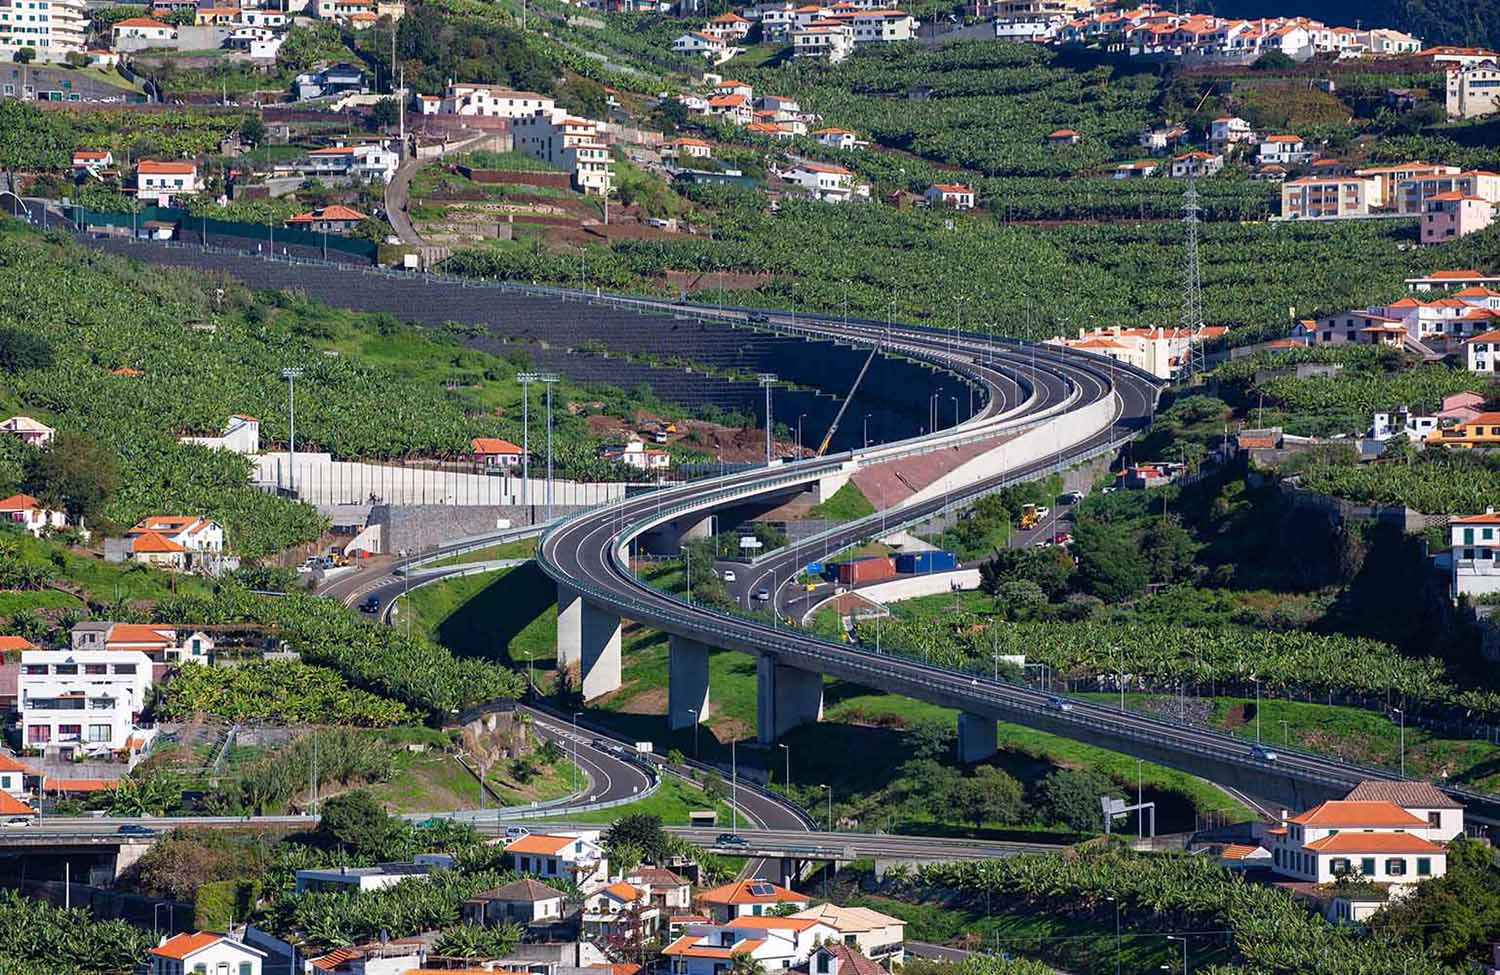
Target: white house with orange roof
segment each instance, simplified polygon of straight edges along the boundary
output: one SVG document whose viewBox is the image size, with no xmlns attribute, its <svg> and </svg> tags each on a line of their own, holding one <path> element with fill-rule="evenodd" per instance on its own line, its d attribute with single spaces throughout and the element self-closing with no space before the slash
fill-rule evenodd
<svg viewBox="0 0 1500 975">
<path fill-rule="evenodd" d="M 757 962 L 768 972 L 785 970 L 805 964 L 818 945 L 826 941 L 840 939 L 835 928 L 815 918 L 762 916 L 741 916 L 723 923 L 689 924 L 684 933 L 663 950 L 663 956 L 668 959 L 672 975 L 721 975 L 736 955 L 744 955 Z"/>
<path fill-rule="evenodd" d="M 754 117 L 751 97 L 741 93 L 727 92 L 710 96 L 707 100 L 707 114 L 720 117 L 727 121 L 737 125 L 746 125 L 752 122 Z"/>
<path fill-rule="evenodd" d="M 752 22 L 732 11 L 728 11 L 710 19 L 704 26 L 703 33 L 720 38 L 731 43 L 743 40 L 749 32 L 752 26 Z"/>
<path fill-rule="evenodd" d="M 667 148 L 674 157 L 680 161 L 686 159 L 706 159 L 712 157 L 712 147 L 710 143 L 702 139 L 694 137 L 680 137 L 667 143 Z"/>
<path fill-rule="evenodd" d="M 182 546 L 184 550 L 197 553 L 216 553 L 224 550 L 224 529 L 217 521 L 201 516 L 163 515 L 152 515 L 143 519 L 126 532 L 126 538 L 135 538 L 150 534 L 157 534 Z"/>
<path fill-rule="evenodd" d="M 263 971 L 265 952 L 222 934 L 211 932 L 193 932 L 163 938 L 157 947 L 149 949 L 147 961 L 149 975 L 191 975 L 198 972 L 207 975 L 270 975 Z"/>
<path fill-rule="evenodd" d="M 70 632 L 70 648 L 77 651 L 101 650 L 120 653 L 142 653 L 155 663 L 169 663 L 189 661 L 208 661 L 216 643 L 206 634 L 199 630 L 183 636 L 176 627 L 157 624 L 120 623 L 90 620 L 78 623 Z"/>
<path fill-rule="evenodd" d="M 1304 140 L 1296 134 L 1272 134 L 1264 137 L 1258 145 L 1257 161 L 1262 164 L 1301 165 L 1311 160 L 1312 154 L 1306 147 Z"/>
<path fill-rule="evenodd" d="M 115 22 L 111 29 L 112 37 L 112 47 L 116 50 L 135 50 L 143 47 L 158 46 L 166 46 L 177 37 L 177 30 L 167 23 L 147 17 L 131 17 Z"/>
<path fill-rule="evenodd" d="M 851 150 L 858 147 L 859 141 L 855 133 L 846 129 L 830 127 L 814 130 L 810 133 L 823 147 L 844 150 Z"/>
<path fill-rule="evenodd" d="M 790 905 L 793 911 L 805 910 L 809 905 L 808 896 L 758 878 L 729 883 L 700 893 L 695 900 L 716 922 L 725 923 L 742 916 L 759 917 L 782 905 Z"/>
<path fill-rule="evenodd" d="M 840 166 L 803 160 L 794 162 L 777 172 L 780 178 L 803 188 L 813 199 L 830 202 L 846 202 L 861 191 L 868 192 L 868 187 L 864 185 L 856 186 L 852 171 Z"/>
<path fill-rule="evenodd" d="M 662 924 L 662 910 L 652 903 L 646 891 L 624 881 L 618 881 L 594 889 L 584 895 L 581 919 L 583 933 L 587 936 L 609 939 L 650 939 Z"/>
<path fill-rule="evenodd" d="M 153 201 L 160 205 L 169 205 L 174 197 L 189 195 L 195 195 L 202 190 L 196 163 L 190 160 L 157 160 L 143 159 L 138 162 L 136 169 L 136 196 L 143 201 Z"/>
<path fill-rule="evenodd" d="M 86 171 L 98 173 L 111 168 L 114 164 L 114 158 L 111 150 L 78 149 L 73 151 L 71 165 L 74 172 L 82 172 Z"/>
<path fill-rule="evenodd" d="M 1152 177 L 1160 169 L 1161 163 L 1156 160 L 1147 159 L 1123 162 L 1116 165 L 1111 172 L 1111 179 L 1122 180 Z"/>
<path fill-rule="evenodd" d="M 1476 269 L 1434 270 L 1427 275 L 1405 279 L 1404 283 L 1408 290 L 1423 292 L 1436 289 L 1447 290 L 1477 287 L 1500 289 L 1500 274 L 1486 274 Z"/>
<path fill-rule="evenodd" d="M 1493 374 L 1500 370 L 1500 330 L 1490 330 L 1475 335 L 1465 341 L 1465 357 L 1467 369 L 1472 372 Z"/>
<path fill-rule="evenodd" d="M 259 453 L 260 446 L 259 419 L 243 414 L 233 414 L 228 418 L 223 432 L 220 436 L 212 437 L 184 436 L 179 438 L 180 443 L 202 446 L 212 449 L 220 449 L 246 455 Z"/>
<path fill-rule="evenodd" d="M 479 117 L 516 118 L 532 115 L 539 111 L 552 111 L 556 106 L 553 98 L 536 92 L 522 91 L 499 85 L 472 83 L 458 83 L 449 81 L 442 96 L 424 96 L 420 105 L 421 115 L 450 115 Z"/>
<path fill-rule="evenodd" d="M 42 773 L 31 766 L 7 754 L 0 752 L 0 793 L 8 796 L 13 799 L 25 802 L 30 800 L 36 787 L 40 784 Z"/>
<path fill-rule="evenodd" d="M 697 55 L 716 60 L 726 55 L 731 48 L 722 37 L 698 31 L 688 31 L 673 40 L 671 48 L 674 53 Z"/>
<path fill-rule="evenodd" d="M 647 447 L 640 439 L 630 439 L 622 446 L 605 446 L 600 448 L 598 457 L 608 461 L 625 465 L 649 472 L 662 472 L 670 469 L 671 459 L 667 451 Z"/>
<path fill-rule="evenodd" d="M 1460 595 L 1477 596 L 1500 592 L 1500 514 L 1488 507 L 1484 513 L 1451 519 L 1448 524 L 1450 535 L 1449 561 L 1450 575 L 1450 593 L 1456 600 Z M 1480 415 L 1468 423 L 1459 426 L 1472 430 L 1476 426 L 1490 431 L 1495 442 L 1500 442 L 1500 414 L 1490 413 Z"/>
<path fill-rule="evenodd" d="M 975 194 L 972 187 L 956 184 L 938 184 L 931 185 L 923 194 L 929 206 L 944 206 L 959 210 L 973 209 L 975 205 Z"/>
<path fill-rule="evenodd" d="M 511 469 L 521 465 L 523 458 L 522 448 L 502 438 L 481 437 L 472 439 L 473 456 L 475 463 L 487 469 Z"/>
<path fill-rule="evenodd" d="M 398 153 L 385 143 L 365 143 L 352 145 L 337 145 L 309 151 L 304 158 L 293 163 L 276 165 L 273 170 L 277 175 L 296 175 L 323 180 L 346 183 L 352 181 L 388 181 L 400 162 Z"/>
<path fill-rule="evenodd" d="M 790 916 L 795 918 L 815 920 L 832 927 L 843 944 L 856 948 L 865 957 L 883 964 L 900 965 L 904 963 L 905 921 L 865 907 L 845 907 L 828 903 L 807 908 Z"/>
<path fill-rule="evenodd" d="M 1228 328 L 1221 326 L 1207 326 L 1195 332 L 1178 328 L 1140 328 L 1102 327 L 1086 331 L 1080 328 L 1075 338 L 1056 337 L 1046 340 L 1048 344 L 1060 345 L 1108 357 L 1149 372 L 1162 379 L 1171 379 L 1181 370 L 1192 344 L 1224 337 Z"/>
<path fill-rule="evenodd" d="M 1226 116 L 1211 120 L 1209 132 L 1209 143 L 1211 148 L 1220 152 L 1231 146 L 1255 142 L 1256 134 L 1247 120 L 1236 116 Z"/>
<path fill-rule="evenodd" d="M 34 497 L 26 494 L 15 494 L 0 501 L 0 522 L 17 525 L 39 539 L 45 531 L 63 529 L 66 525 L 66 512 L 44 505 Z"/>
<path fill-rule="evenodd" d="M 1275 872 L 1290 879 L 1328 885 L 1346 876 L 1394 885 L 1408 885 L 1446 873 L 1446 841 L 1452 838 L 1446 830 L 1388 800 L 1345 800 L 1327 801 L 1294 817 L 1283 816 L 1278 826 L 1265 830 Z"/>
<path fill-rule="evenodd" d="M 543 877 L 559 877 L 581 886 L 608 881 L 608 859 L 602 847 L 591 839 L 582 836 L 533 833 L 514 840 L 505 846 L 505 852 L 510 859 L 513 869 L 522 874 Z"/>
<path fill-rule="evenodd" d="M 592 195 L 608 195 L 612 186 L 612 156 L 599 131 L 599 122 L 589 119 L 576 118 L 559 109 L 552 109 L 512 120 L 514 149 L 571 173 L 575 188 Z"/>
<path fill-rule="evenodd" d="M 1189 178 L 1204 178 L 1216 175 L 1223 169 L 1224 159 L 1221 154 L 1196 150 L 1173 157 L 1170 172 L 1171 177 L 1176 179 Z"/>
</svg>

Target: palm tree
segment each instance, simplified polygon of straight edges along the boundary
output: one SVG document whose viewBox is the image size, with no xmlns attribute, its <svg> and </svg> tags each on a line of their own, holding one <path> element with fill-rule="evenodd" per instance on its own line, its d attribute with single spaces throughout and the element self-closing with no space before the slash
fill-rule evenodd
<svg viewBox="0 0 1500 975">
<path fill-rule="evenodd" d="M 763 963 L 747 952 L 739 952 L 732 955 L 730 970 L 730 975 L 766 975 L 766 970 Z"/>
</svg>

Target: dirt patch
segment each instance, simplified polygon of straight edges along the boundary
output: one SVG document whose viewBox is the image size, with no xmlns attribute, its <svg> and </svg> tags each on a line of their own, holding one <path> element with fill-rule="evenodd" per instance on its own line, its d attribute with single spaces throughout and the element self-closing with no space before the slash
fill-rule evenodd
<svg viewBox="0 0 1500 975">
<path fill-rule="evenodd" d="M 668 697 L 668 689 L 659 687 L 647 690 L 629 699 L 619 709 L 621 713 L 644 715 L 663 715 L 667 713 Z"/>
<path fill-rule="evenodd" d="M 1253 704 L 1244 703 L 1235 705 L 1229 708 L 1223 720 L 1223 728 L 1230 729 L 1241 727 L 1254 719 L 1254 708 Z"/>
<path fill-rule="evenodd" d="M 711 719 L 709 723 L 712 727 L 716 738 L 722 742 L 733 740 L 743 741 L 754 736 L 755 730 L 753 726 L 739 719 L 724 718 L 720 719 Z"/>
</svg>

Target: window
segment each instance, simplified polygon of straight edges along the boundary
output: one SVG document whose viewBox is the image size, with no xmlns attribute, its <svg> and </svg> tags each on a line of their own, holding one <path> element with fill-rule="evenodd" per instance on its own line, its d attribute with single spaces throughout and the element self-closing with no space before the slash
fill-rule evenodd
<svg viewBox="0 0 1500 975">
<path fill-rule="evenodd" d="M 241 962 L 239 965 L 239 975 L 253 975 L 253 965 L 249 962 Z"/>
<path fill-rule="evenodd" d="M 113 673 L 117 675 L 132 675 L 136 674 L 137 664 L 115 664 Z"/>
<path fill-rule="evenodd" d="M 1346 875 L 1351 872 L 1351 861 L 1345 858 L 1336 858 L 1330 861 L 1330 870 L 1333 875 L 1337 876 Z"/>
<path fill-rule="evenodd" d="M 63 675 L 72 676 L 78 674 L 78 665 L 74 664 L 58 664 L 54 666 L 54 673 L 58 675 Z"/>
<path fill-rule="evenodd" d="M 1371 877 L 1375 875 L 1376 871 L 1376 860 L 1372 857 L 1361 858 L 1361 865 L 1360 870 L 1361 874 L 1367 877 Z"/>
<path fill-rule="evenodd" d="M 89 727 L 89 733 L 88 740 L 91 742 L 108 742 L 111 737 L 111 726 L 107 724 L 91 724 Z"/>
<path fill-rule="evenodd" d="M 101 663 L 97 664 L 84 664 L 84 670 L 85 674 L 92 675 L 102 675 L 107 674 L 107 665 Z"/>
<path fill-rule="evenodd" d="M 1431 859 L 1427 857 L 1419 857 L 1417 860 L 1417 875 L 1422 877 L 1431 876 Z"/>
<path fill-rule="evenodd" d="M 1386 873 L 1390 876 L 1403 876 L 1406 871 L 1406 864 L 1404 858 L 1391 858 L 1386 861 L 1385 866 Z"/>
<path fill-rule="evenodd" d="M 47 675 L 47 665 L 43 664 L 29 664 L 23 666 L 23 672 L 25 675 L 38 676 Z"/>
<path fill-rule="evenodd" d="M 1441 819 L 1441 813 L 1438 811 L 1429 811 L 1427 814 L 1428 823 L 1430 828 L 1441 828 L 1442 824 Z"/>
<path fill-rule="evenodd" d="M 830 971 L 830 955 L 820 952 L 817 957 L 817 972 L 821 975 L 827 975 Z"/>
</svg>

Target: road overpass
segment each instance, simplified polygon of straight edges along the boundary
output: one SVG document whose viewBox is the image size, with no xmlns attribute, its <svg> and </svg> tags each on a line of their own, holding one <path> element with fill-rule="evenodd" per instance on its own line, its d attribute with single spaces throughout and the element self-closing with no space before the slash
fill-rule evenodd
<svg viewBox="0 0 1500 975">
<path fill-rule="evenodd" d="M 1363 778 L 1396 779 L 1395 773 L 1283 748 L 1275 761 L 1256 756 L 1247 743 L 1231 737 L 1076 699 L 1059 708 L 1045 694 L 975 674 L 948 671 L 874 649 L 833 644 L 770 622 L 713 612 L 643 585 L 628 570 L 627 553 L 647 532 L 671 521 L 678 536 L 721 505 L 812 482 L 825 493 L 875 455 L 860 451 L 820 460 L 777 466 L 662 491 L 574 517 L 545 536 L 540 563 L 560 584 L 560 652 L 585 673 L 585 693 L 597 695 L 618 681 L 619 619 L 633 619 L 669 633 L 673 646 L 672 723 L 703 719 L 709 699 L 704 661 L 710 646 L 757 656 L 767 738 L 820 713 L 822 674 L 958 709 L 966 756 L 979 757 L 992 749 L 995 719 L 1011 721 L 1159 762 L 1292 807 L 1337 795 Z M 636 310 L 647 328 L 653 319 L 715 321 L 817 339 L 872 344 L 952 370 L 990 373 L 984 382 L 993 400 L 977 420 L 880 450 L 933 450 L 983 432 L 978 423 L 1013 424 L 993 434 L 1031 445 L 1051 434 L 1055 446 L 1051 457 L 1004 455 L 990 472 L 972 468 L 945 486 L 954 505 L 1010 481 L 1038 475 L 1101 451 L 1145 424 L 1157 387 L 1149 378 L 1087 354 L 917 327 L 698 306 L 500 282 L 479 282 L 436 275 L 395 275 L 351 268 L 309 268 L 292 261 L 133 242 L 128 252 L 144 259 L 236 274 L 255 287 L 300 286 L 339 306 L 365 309 L 396 300 L 418 317 L 495 319 L 469 309 L 519 303 L 565 302 L 581 316 Z M 1477 821 L 1500 825 L 1500 798 L 1444 786 Z M 764 563 L 778 584 L 814 551 L 803 544 Z M 904 513 L 916 517 L 942 508 L 930 496 L 911 499 Z M 869 522 L 841 530 L 870 532 Z"/>
</svg>

